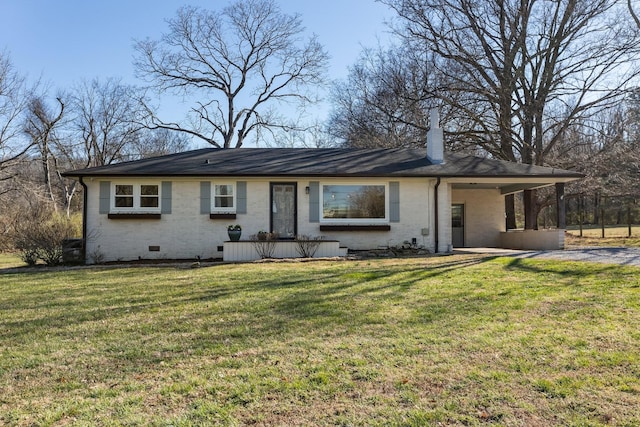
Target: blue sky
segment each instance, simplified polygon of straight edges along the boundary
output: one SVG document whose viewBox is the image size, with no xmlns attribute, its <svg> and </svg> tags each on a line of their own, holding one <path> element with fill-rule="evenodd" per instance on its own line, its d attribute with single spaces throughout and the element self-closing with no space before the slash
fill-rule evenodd
<svg viewBox="0 0 640 427">
<path fill-rule="evenodd" d="M 129 83 L 136 83 L 132 64 L 134 40 L 149 37 L 156 40 L 166 29 L 165 20 L 174 16 L 177 9 L 186 4 L 211 9 L 223 8 L 229 1 L 208 0 L 178 1 L 155 0 L 0 0 L 0 51 L 8 52 L 16 70 L 34 80 L 40 77 L 54 89 L 66 89 L 82 79 L 118 77 Z M 383 22 L 391 17 L 391 12 L 384 6 L 372 0 L 280 0 L 279 4 L 286 13 L 300 13 L 304 25 L 309 33 L 315 33 L 331 57 L 329 73 L 331 79 L 344 79 L 347 75 L 348 67 L 354 63 L 363 46 L 373 46 L 389 37 Z M 319 107 L 317 114 L 321 120 L 327 111 L 327 105 Z"/>
</svg>

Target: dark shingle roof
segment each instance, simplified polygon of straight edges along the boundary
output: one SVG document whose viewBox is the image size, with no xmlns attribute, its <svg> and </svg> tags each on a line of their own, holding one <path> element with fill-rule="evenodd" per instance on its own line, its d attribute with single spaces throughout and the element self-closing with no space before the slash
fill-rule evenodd
<svg viewBox="0 0 640 427">
<path fill-rule="evenodd" d="M 294 148 L 288 149 L 257 148 L 223 149 L 207 148 L 158 157 L 66 172 L 65 176 L 183 176 L 265 176 L 276 177 L 299 176 L 320 177 L 325 176 L 388 177 L 502 177 L 582 178 L 580 173 L 565 170 L 482 158 L 455 153 L 446 153 L 444 164 L 432 164 L 426 157 L 426 150 L 401 148 L 389 149 L 315 149 Z"/>
</svg>

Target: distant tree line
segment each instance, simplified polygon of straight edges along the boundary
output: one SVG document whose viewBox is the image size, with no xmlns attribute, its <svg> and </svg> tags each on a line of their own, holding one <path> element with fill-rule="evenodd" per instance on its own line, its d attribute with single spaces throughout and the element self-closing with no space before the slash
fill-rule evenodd
<svg viewBox="0 0 640 427">
<path fill-rule="evenodd" d="M 144 126 L 141 119 L 142 112 L 136 99 L 136 89 L 126 85 L 115 79 L 81 82 L 75 87 L 52 96 L 39 85 L 29 88 L 23 79 L 18 79 L 7 58 L 3 55 L 0 59 L 5 65 L 9 79 L 0 76 L 1 97 L 0 118 L 3 128 L 0 138 L 0 200 L 4 207 L 19 207 L 21 199 L 26 203 L 48 202 L 54 210 L 63 210 L 68 213 L 79 206 L 75 196 L 78 190 L 77 181 L 62 177 L 62 172 L 72 169 L 104 165 L 182 150 L 188 146 L 188 140 L 181 135 L 162 130 L 153 130 Z"/>
<path fill-rule="evenodd" d="M 141 122 L 142 111 L 136 97 L 136 89 L 126 85 L 115 79 L 84 81 L 72 88 L 52 96 L 40 82 L 29 87 L 24 79 L 14 70 L 7 54 L 0 54 L 0 61 L 0 155 L 0 249 L 18 246 L 30 262 L 35 262 L 36 254 L 43 254 L 52 263 L 61 252 L 60 239 L 75 236 L 80 228 L 71 221 L 74 212 L 80 212 L 82 205 L 82 188 L 76 180 L 63 177 L 62 173 L 68 170 L 103 165 L 184 150 L 190 145 L 184 136 L 164 130 L 150 129 Z M 60 240 L 50 239 L 52 234 L 59 233 Z"/>
</svg>

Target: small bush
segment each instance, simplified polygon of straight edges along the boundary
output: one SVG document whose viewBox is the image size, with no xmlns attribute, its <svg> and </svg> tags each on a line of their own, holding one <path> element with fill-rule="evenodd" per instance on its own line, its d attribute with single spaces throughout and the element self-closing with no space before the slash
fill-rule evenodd
<svg viewBox="0 0 640 427">
<path fill-rule="evenodd" d="M 306 235 L 300 235 L 296 237 L 296 241 L 297 245 L 296 249 L 299 255 L 304 258 L 313 258 L 318 249 L 323 238 L 322 236 L 318 236 L 314 237 Z"/>
<path fill-rule="evenodd" d="M 27 264 L 29 266 L 35 266 L 39 258 L 38 256 L 38 252 L 36 249 L 30 248 L 25 248 L 20 250 L 19 256 L 21 260 Z"/>
<path fill-rule="evenodd" d="M 259 256 L 263 259 L 272 258 L 276 247 L 278 235 L 277 233 L 269 233 L 263 232 L 255 235 L 252 235 L 250 239 L 252 244 Z"/>
<path fill-rule="evenodd" d="M 16 217 L 14 228 L 14 240 L 16 248 L 21 252 L 20 258 L 29 265 L 35 265 L 39 258 L 47 265 L 52 266 L 62 263 L 63 248 L 62 244 L 65 239 L 73 238 L 78 235 L 77 222 L 57 213 L 45 208 L 40 208 L 27 214 Z"/>
</svg>

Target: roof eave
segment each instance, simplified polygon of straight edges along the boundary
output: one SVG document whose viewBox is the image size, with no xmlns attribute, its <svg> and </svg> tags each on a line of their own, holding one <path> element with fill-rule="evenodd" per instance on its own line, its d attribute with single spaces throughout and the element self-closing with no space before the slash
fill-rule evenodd
<svg viewBox="0 0 640 427">
<path fill-rule="evenodd" d="M 396 173 L 374 174 L 361 172 L 355 173 L 309 173 L 305 174 L 297 173 L 263 173 L 259 174 L 242 172 L 230 173 L 166 173 L 162 174 L 154 173 L 91 173 L 66 172 L 61 175 L 67 177 L 99 177 L 103 178 L 110 177 L 122 178 L 120 177 L 135 178 L 156 177 L 160 176 L 167 177 L 182 177 L 186 178 L 201 177 L 226 177 L 241 176 L 261 178 L 274 177 L 307 177 L 312 178 L 335 177 L 363 177 L 382 178 L 386 177 L 393 178 L 436 178 L 459 179 L 472 179 L 476 180 L 489 179 L 549 179 L 558 182 L 569 182 L 581 179 L 586 175 L 578 174 L 517 174 L 495 175 L 470 174 L 406 173 Z"/>
</svg>

